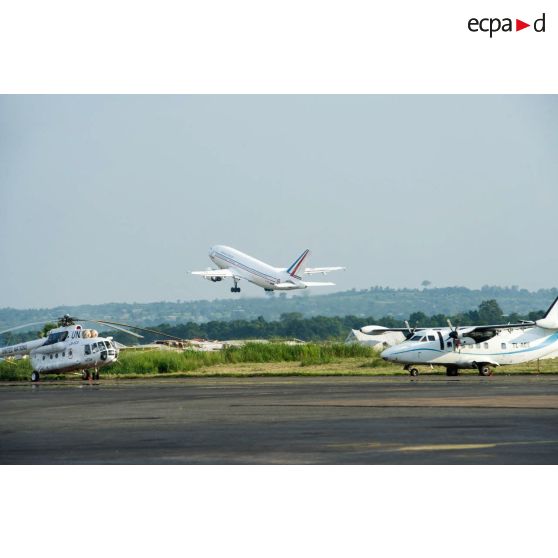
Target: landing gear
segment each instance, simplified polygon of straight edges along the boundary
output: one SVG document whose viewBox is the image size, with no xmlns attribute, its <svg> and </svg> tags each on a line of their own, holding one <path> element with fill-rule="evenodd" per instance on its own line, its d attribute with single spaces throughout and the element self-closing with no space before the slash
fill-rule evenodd
<svg viewBox="0 0 558 558">
<path fill-rule="evenodd" d="M 479 375 L 484 376 L 490 376 L 493 374 L 493 370 L 488 365 L 484 364 L 480 364 L 476 367 L 478 367 Z"/>
<path fill-rule="evenodd" d="M 410 364 L 408 364 L 404 366 L 404 370 L 405 370 L 409 372 L 411 376 L 415 377 L 418 376 L 419 372 L 417 368 Z"/>
<path fill-rule="evenodd" d="M 84 370 L 82 373 L 82 379 L 85 380 L 90 380 L 91 378 L 91 374 L 89 370 Z"/>
<path fill-rule="evenodd" d="M 459 371 L 457 367 L 455 366 L 448 366 L 446 369 L 446 376 L 454 377 L 459 375 Z"/>
<path fill-rule="evenodd" d="M 242 292 L 241 291 L 241 290 L 238 286 L 238 282 L 236 279 L 232 279 L 234 280 L 234 287 L 231 287 L 231 292 L 236 293 Z"/>
<path fill-rule="evenodd" d="M 40 375 L 38 371 L 33 371 L 31 375 L 31 380 L 32 382 L 36 382 L 40 380 Z"/>
</svg>

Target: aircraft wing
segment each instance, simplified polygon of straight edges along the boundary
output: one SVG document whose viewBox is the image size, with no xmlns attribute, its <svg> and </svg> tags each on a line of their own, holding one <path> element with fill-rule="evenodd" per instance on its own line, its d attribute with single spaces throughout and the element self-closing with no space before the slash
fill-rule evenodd
<svg viewBox="0 0 558 558">
<path fill-rule="evenodd" d="M 199 275 L 205 278 L 218 277 L 224 278 L 229 277 L 234 277 L 233 272 L 229 269 L 211 269 L 203 271 L 192 271 L 191 274 L 195 275 Z"/>
<path fill-rule="evenodd" d="M 333 271 L 339 271 L 344 270 L 347 268 L 338 266 L 336 267 L 316 267 L 314 268 L 308 267 L 304 269 L 303 274 L 307 275 L 318 274 L 326 274 Z"/>
<path fill-rule="evenodd" d="M 468 332 L 477 331 L 483 331 L 501 329 L 501 330 L 508 329 L 523 329 L 532 327 L 536 325 L 535 322 L 527 321 L 521 323 L 511 324 L 512 323 L 505 324 L 487 325 L 475 326 L 471 326 L 467 327 Z M 461 327 L 457 330 L 462 329 Z"/>
<path fill-rule="evenodd" d="M 312 282 L 302 281 L 303 284 L 308 287 L 313 287 L 330 286 L 334 286 L 335 284 L 336 283 L 328 282 Z"/>
</svg>

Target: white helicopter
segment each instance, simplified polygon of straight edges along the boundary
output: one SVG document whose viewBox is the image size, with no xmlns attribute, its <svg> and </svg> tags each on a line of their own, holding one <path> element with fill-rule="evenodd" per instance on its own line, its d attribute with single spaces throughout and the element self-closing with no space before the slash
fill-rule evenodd
<svg viewBox="0 0 558 558">
<path fill-rule="evenodd" d="M 29 356 L 32 367 L 31 382 L 38 382 L 41 374 L 57 374 L 82 370 L 83 379 L 99 380 L 99 368 L 115 362 L 119 352 L 112 337 L 100 337 L 96 330 L 85 328 L 76 321 L 97 323 L 112 329 L 116 329 L 141 339 L 142 336 L 123 327 L 160 334 L 169 337 L 175 337 L 153 330 L 106 321 L 74 318 L 66 315 L 58 320 L 58 327 L 49 330 L 46 337 L 0 348 L 0 359 L 19 358 Z M 1 334 L 46 323 L 50 320 L 22 325 L 0 332 Z"/>
<path fill-rule="evenodd" d="M 382 331 L 394 331 L 407 332 L 407 340 L 384 350 L 381 355 L 386 361 L 402 363 L 412 376 L 418 376 L 418 369 L 413 365 L 424 364 L 445 366 L 447 376 L 457 376 L 460 369 L 478 369 L 480 376 L 491 376 L 493 366 L 523 363 L 547 357 L 558 350 L 558 297 L 547 311 L 543 318 L 535 321 L 523 321 L 517 324 L 508 324 L 454 327 L 448 319 L 449 328 L 419 328 L 411 329 L 407 322 L 407 328 L 387 328 Z M 380 333 L 367 327 L 367 334 Z"/>
</svg>

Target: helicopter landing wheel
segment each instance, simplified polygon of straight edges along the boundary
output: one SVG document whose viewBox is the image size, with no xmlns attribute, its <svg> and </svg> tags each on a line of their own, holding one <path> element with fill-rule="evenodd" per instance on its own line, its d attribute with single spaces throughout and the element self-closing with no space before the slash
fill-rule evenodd
<svg viewBox="0 0 558 558">
<path fill-rule="evenodd" d="M 418 376 L 419 372 L 417 368 L 412 367 L 412 368 L 409 369 L 409 372 L 412 377 L 414 377 Z"/>
<path fill-rule="evenodd" d="M 33 371 L 31 375 L 31 380 L 32 382 L 36 382 L 40 380 L 40 375 L 38 371 Z"/>
</svg>

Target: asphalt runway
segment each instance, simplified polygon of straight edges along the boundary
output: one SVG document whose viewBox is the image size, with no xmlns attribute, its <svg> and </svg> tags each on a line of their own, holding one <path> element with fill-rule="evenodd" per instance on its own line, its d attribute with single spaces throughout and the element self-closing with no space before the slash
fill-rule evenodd
<svg viewBox="0 0 558 558">
<path fill-rule="evenodd" d="M 84 382 L 76 380 L 57 382 L 0 384 L 0 464 L 406 464 L 558 464 L 558 376 L 497 376 L 486 378 L 471 376 L 448 378 L 444 376 L 399 377 L 245 378 L 177 379 Z"/>
</svg>

